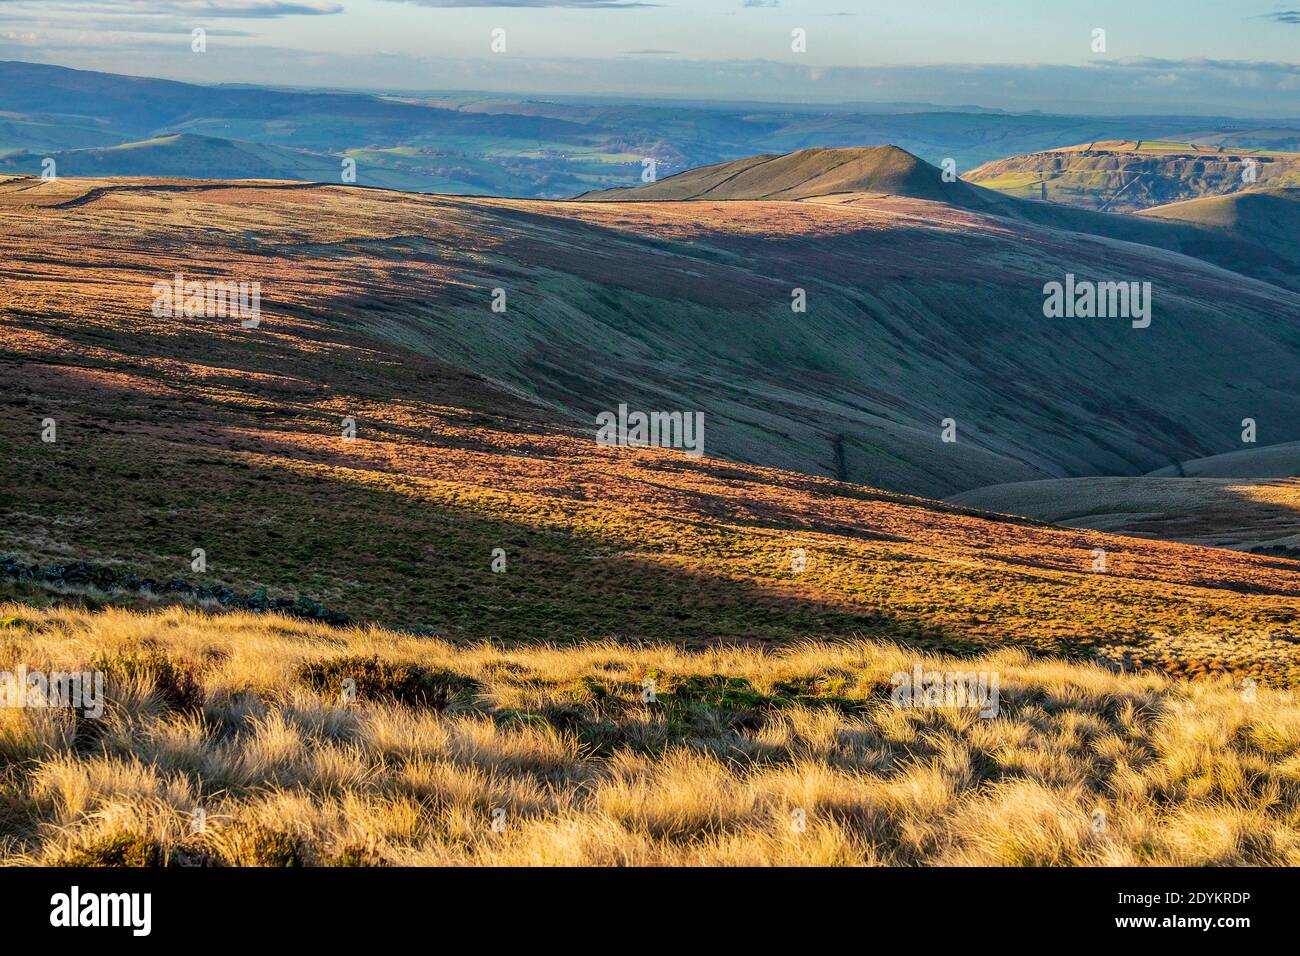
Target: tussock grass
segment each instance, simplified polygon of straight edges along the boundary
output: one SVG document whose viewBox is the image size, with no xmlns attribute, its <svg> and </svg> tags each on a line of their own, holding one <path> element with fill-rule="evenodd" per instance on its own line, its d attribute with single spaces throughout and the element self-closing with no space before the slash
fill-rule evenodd
<svg viewBox="0 0 1300 956">
<path fill-rule="evenodd" d="M 1300 863 L 1300 707 L 1289 692 L 1259 686 L 1252 698 L 1225 678 L 1190 683 L 999 651 L 975 660 L 923 657 L 926 669 L 997 671 L 1001 686 L 1001 713 L 987 720 L 970 710 L 893 707 L 889 676 L 916 665 L 914 651 L 860 641 L 769 650 L 602 644 L 506 649 L 485 644 L 465 646 L 374 629 L 337 630 L 284 618 L 171 609 L 159 612 L 48 610 L 2 605 L 0 616 L 17 618 L 0 645 L 0 670 L 105 666 L 108 703 L 96 734 L 77 734 L 73 715 L 58 710 L 0 709 L 0 862 L 11 864 L 142 865 L 1131 865 Z M 361 692 L 345 701 L 341 684 L 352 673 Z M 662 692 L 653 703 L 641 699 L 647 678 Z"/>
</svg>

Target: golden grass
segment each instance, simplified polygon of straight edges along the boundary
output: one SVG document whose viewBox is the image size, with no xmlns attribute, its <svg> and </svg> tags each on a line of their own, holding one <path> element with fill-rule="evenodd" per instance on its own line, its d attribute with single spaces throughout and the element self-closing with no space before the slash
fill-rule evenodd
<svg viewBox="0 0 1300 956">
<path fill-rule="evenodd" d="M 976 660 L 923 657 L 927 669 L 992 671 L 1000 677 L 1001 712 L 990 720 L 966 710 L 893 707 L 889 676 L 918 662 L 914 651 L 866 641 L 788 646 L 775 651 L 602 643 L 572 647 L 463 645 L 372 629 L 337 630 L 277 617 L 170 609 L 158 612 L 46 610 L 1 604 L 0 670 L 105 667 L 108 703 L 102 720 L 91 722 L 54 710 L 0 710 L 0 862 L 408 865 L 1129 865 L 1300 864 L 1300 707 L 1289 692 L 1261 687 L 1248 694 L 1225 678 L 1194 683 L 996 651 Z M 355 702 L 303 679 L 302 665 L 375 658 L 382 663 Z M 442 707 L 385 696 L 405 664 L 461 683 Z M 686 695 L 720 676 L 746 679 L 737 698 Z M 160 691 L 162 668 L 196 681 L 191 699 Z M 772 703 L 792 684 L 808 691 L 800 703 Z M 661 692 L 655 703 L 640 697 L 647 677 Z M 132 671 L 121 661 L 154 662 Z M 196 833 L 193 809 L 206 814 Z"/>
</svg>

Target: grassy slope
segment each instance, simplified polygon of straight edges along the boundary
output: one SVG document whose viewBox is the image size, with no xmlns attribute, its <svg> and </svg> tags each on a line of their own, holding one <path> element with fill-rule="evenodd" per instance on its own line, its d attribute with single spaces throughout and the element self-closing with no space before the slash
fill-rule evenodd
<svg viewBox="0 0 1300 956">
<path fill-rule="evenodd" d="M 104 177 L 145 175 L 197 179 L 271 179 L 316 182 L 341 182 L 341 158 L 307 150 L 184 133 L 98 148 L 86 148 L 48 153 L 17 153 L 0 158 L 0 171 L 38 175 L 47 156 L 55 159 L 58 175 L 69 177 Z M 418 190 L 429 186 L 429 178 L 371 166 L 362 166 L 359 178 L 374 187 Z"/>
<path fill-rule="evenodd" d="M 1226 239 L 1245 240 L 1261 248 L 1270 250 L 1275 257 L 1294 263 L 1300 262 L 1300 188 L 1262 188 L 1226 196 L 1212 196 L 1151 208 L 1140 213 L 1144 218 L 1183 223 L 1210 230 Z"/>
<path fill-rule="evenodd" d="M 1016 483 L 980 488 L 951 497 L 952 503 L 997 513 L 1020 515 L 1066 525 L 1300 558 L 1300 442 L 1248 448 L 1166 467 L 1139 477 L 1096 477 Z"/>
<path fill-rule="evenodd" d="M 951 506 L 775 470 L 653 450 L 603 450 L 552 410 L 428 355 L 435 322 L 404 315 L 420 297 L 503 326 L 498 346 L 527 332 L 482 305 L 483 284 L 563 239 L 573 245 L 591 237 L 527 204 L 416 200 L 353 191 L 268 187 L 91 192 L 93 184 L 64 182 L 16 197 L 0 186 L 0 243 L 10 268 L 0 292 L 0 549 L 31 559 L 119 561 L 147 574 L 315 597 L 362 620 L 429 628 L 439 639 L 365 627 L 332 629 L 277 617 L 156 608 L 162 598 L 0 584 L 0 640 L 0 670 L 98 669 L 107 675 L 108 710 L 98 722 L 53 710 L 0 708 L 0 862 L 51 864 L 1266 864 L 1298 863 L 1300 713 L 1290 694 L 1264 686 L 1247 696 L 1236 678 L 1300 683 L 1300 581 L 1291 562 L 974 516 Z M 250 331 L 227 319 L 153 319 L 148 286 L 177 267 L 192 275 L 258 276 L 265 285 L 263 324 Z M 995 721 L 968 710 L 892 707 L 890 676 L 915 667 L 996 672 L 1002 701 Z M 812 208 L 794 218 L 814 235 L 840 221 Z M 611 217 L 602 248 L 646 219 Z M 31 606 L 137 604 L 147 613 Z M 208 549 L 208 573 L 187 571 L 194 546 Z M 55 445 L 37 438 L 45 416 L 59 422 Z M 658 227 L 671 235 L 695 220 L 663 215 Z M 1107 574 L 1090 571 L 1096 547 L 1109 550 Z M 358 419 L 357 440 L 339 438 L 342 416 Z M 508 552 L 505 574 L 489 571 L 493 547 Z M 689 273 L 658 270 L 654 281 L 669 288 Z M 339 699 L 345 678 L 357 679 L 357 703 Z M 512 298 L 536 279 L 511 271 Z"/>
<path fill-rule="evenodd" d="M 1252 696 L 1225 682 L 1187 683 L 1043 661 L 1009 650 L 973 661 L 937 658 L 873 644 L 689 652 L 661 646 L 590 645 L 575 649 L 468 647 L 374 630 L 334 630 L 285 619 L 172 611 L 157 614 L 45 612 L 0 603 L 0 668 L 93 668 L 106 672 L 107 708 L 99 721 L 49 709 L 0 709 L 0 862 L 8 864 L 475 865 L 1206 865 L 1300 863 L 1300 709 L 1293 695 L 1261 687 Z M 891 705 L 892 674 L 918 666 L 941 671 L 976 669 L 999 676 L 999 716 L 985 721 L 969 710 Z M 341 700 L 342 680 L 356 679 L 356 703 Z M 655 701 L 642 699 L 646 680 L 653 681 Z"/>
<path fill-rule="evenodd" d="M 528 334 L 530 279 L 516 263 L 533 263 L 567 220 L 527 204 L 421 199 L 338 189 L 152 187 L 87 194 L 92 185 L 61 182 L 37 196 L 63 207 L 33 206 L 11 196 L 1 233 L 12 268 L 4 299 L 0 487 L 8 488 L 0 547 L 27 558 L 114 560 L 155 576 L 187 576 L 192 547 L 206 548 L 210 568 L 201 582 L 306 595 L 363 620 L 430 629 L 453 638 L 545 639 L 646 638 L 684 643 L 874 637 L 963 652 L 1005 644 L 1186 673 L 1229 672 L 1289 683 L 1300 677 L 1300 647 L 1281 639 L 1300 615 L 1300 583 L 1290 562 L 967 516 L 954 508 L 821 479 L 666 451 L 596 448 L 590 431 L 425 354 L 429 337 L 457 305 L 505 343 Z M 250 331 L 227 319 L 153 319 L 149 285 L 176 267 L 195 275 L 258 275 L 265 286 L 263 323 Z M 562 232 L 573 243 L 633 235 L 650 206 L 563 206 L 603 218 L 604 233 Z M 694 287 L 665 260 L 642 285 L 717 294 L 715 285 Z M 507 319 L 488 311 L 485 290 L 505 274 L 516 299 Z M 402 312 L 420 301 L 415 289 L 436 292 L 448 310 L 419 325 Z M 846 222 L 807 206 L 797 208 L 813 235 Z M 52 446 L 37 437 L 43 417 L 57 419 L 60 439 Z M 693 217 L 660 221 L 664 233 L 699 228 Z M 488 569 L 496 546 L 510 555 L 507 574 Z M 1110 551 L 1108 573 L 1092 573 L 1092 551 Z M 344 415 L 358 419 L 357 440 L 339 438 Z M 409 237 L 424 231 L 445 237 L 438 249 Z M 797 547 L 808 552 L 807 570 L 792 570 Z M 393 345 L 402 330 L 421 352 Z"/>
<path fill-rule="evenodd" d="M 591 200 L 681 201 L 686 200 L 796 200 L 843 193 L 871 192 L 952 203 L 967 208 L 994 209 L 1003 205 L 997 196 L 973 189 L 960 181 L 945 183 L 933 167 L 894 145 L 864 148 L 813 148 L 782 155 L 765 155 L 686 171 L 648 185 L 589 193 L 577 198 Z"/>
<path fill-rule="evenodd" d="M 761 156 L 688 171 L 649 185 L 588 193 L 579 199 L 622 202 L 671 201 L 799 200 L 850 205 L 877 202 L 880 195 L 938 202 L 973 212 L 1013 219 L 1021 229 L 1024 223 L 1134 243 L 1191 256 L 1293 291 L 1300 291 L 1300 250 L 1294 237 L 1299 233 L 1293 190 L 1270 189 L 1240 204 L 1182 203 L 1159 207 L 1140 217 L 1053 202 L 1029 201 L 963 180 L 945 184 L 940 170 L 895 146 L 842 149 L 807 149 L 780 156 Z M 1023 178 L 1028 173 L 1012 172 L 1006 175 Z"/>
</svg>

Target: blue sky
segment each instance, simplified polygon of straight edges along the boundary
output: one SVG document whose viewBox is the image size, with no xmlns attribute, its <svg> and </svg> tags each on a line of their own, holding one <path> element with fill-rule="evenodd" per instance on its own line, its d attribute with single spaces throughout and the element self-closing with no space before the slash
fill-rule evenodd
<svg viewBox="0 0 1300 956">
<path fill-rule="evenodd" d="M 206 82 L 248 82 L 372 89 L 497 91 L 521 95 L 556 93 L 824 102 L 914 101 L 1077 112 L 1170 112 L 1300 116 L 1300 0 L 1284 4 L 1246 0 L 910 0 L 691 0 L 627 3 L 617 0 L 237 0 L 0 0 L 0 57 Z M 209 31 L 206 53 L 192 53 L 189 32 L 198 25 Z M 806 30 L 806 52 L 791 50 L 791 30 Z M 505 53 L 491 52 L 491 31 L 505 30 Z M 1093 51 L 1093 30 L 1105 29 L 1106 51 Z"/>
</svg>

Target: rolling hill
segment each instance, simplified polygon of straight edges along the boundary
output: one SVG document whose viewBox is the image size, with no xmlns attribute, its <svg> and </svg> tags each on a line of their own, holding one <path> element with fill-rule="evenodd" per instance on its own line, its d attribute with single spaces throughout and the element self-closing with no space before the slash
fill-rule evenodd
<svg viewBox="0 0 1300 956">
<path fill-rule="evenodd" d="M 1294 238 L 1300 226 L 1290 191 L 1270 191 L 1260 206 L 1271 205 L 1273 209 L 1229 221 L 1228 215 L 1194 206 L 1167 206 L 1143 216 L 1103 213 L 1056 203 L 1022 200 L 960 180 L 946 183 L 939 169 L 895 146 L 836 149 L 807 149 L 781 156 L 762 156 L 689 171 L 647 185 L 582 194 L 578 200 L 631 202 L 654 201 L 736 200 L 803 201 L 856 205 L 884 196 L 924 200 L 1040 226 L 1128 242 L 1193 256 L 1242 274 L 1300 292 L 1300 248 Z"/>
<path fill-rule="evenodd" d="M 1300 442 L 1286 442 L 1277 444 L 1254 446 L 1203 458 L 1187 461 L 1150 472 L 1152 476 L 1176 476 L 1218 478 L 1269 479 L 1295 477 L 1300 476 Z"/>
<path fill-rule="evenodd" d="M 1099 476 L 1015 483 L 978 489 L 950 497 L 952 503 L 989 512 L 1030 517 L 1067 526 L 1300 558 L 1300 441 L 1274 445 L 1254 446 L 1160 468 L 1144 476 L 1124 477 Z"/>
<path fill-rule="evenodd" d="M 1004 205 L 996 195 L 969 187 L 960 181 L 944 182 L 938 170 L 897 146 L 840 148 L 812 148 L 781 155 L 764 155 L 686 171 L 665 179 L 638 187 L 591 192 L 575 198 L 582 200 L 651 201 L 720 200 L 798 200 L 853 193 L 872 193 L 946 202 L 966 208 L 990 209 Z"/>
<path fill-rule="evenodd" d="M 340 292 L 328 298 L 333 321 L 499 381 L 580 422 L 624 402 L 634 409 L 703 411 L 708 421 L 707 453 L 935 497 L 1008 481 L 1094 473 L 1136 473 L 1223 449 L 1246 407 L 1283 440 L 1295 436 L 1300 400 L 1287 386 L 1298 350 L 1294 294 L 1177 256 L 906 197 L 852 194 L 832 201 L 778 202 L 547 203 L 403 196 L 379 191 L 266 184 L 243 194 L 252 207 L 232 219 L 224 188 L 208 184 L 12 180 L 0 194 L 16 215 L 95 224 L 97 210 L 140 212 L 157 245 L 154 270 L 170 276 L 196 253 L 169 231 L 167 207 L 231 223 L 212 234 L 210 274 L 232 269 L 259 275 L 282 251 L 316 276 L 336 275 Z M 1122 261 L 1122 278 L 1142 277 L 1161 290 L 1151 329 L 1133 329 L 1128 320 L 1054 321 L 1043 318 L 1043 282 L 1072 273 L 1111 278 Z M 325 219 L 311 230 L 291 222 L 304 201 Z M 267 234 L 238 227 L 239 217 L 266 216 Z M 943 442 L 944 419 L 955 421 L 957 442 Z M 503 289 L 505 313 L 492 312 L 494 289 Z M 1194 393 L 1181 386 L 1193 374 L 1205 381 Z M 802 288 L 807 311 L 793 311 Z M 29 257 L 16 247 L 16 266 Z"/>
<path fill-rule="evenodd" d="M 1235 151 L 1275 151 L 1300 153 L 1300 129 L 1290 126 L 1264 124 L 1251 126 L 1244 126 L 1240 124 L 1224 124 L 1222 128 L 1212 128 L 1180 135 L 1182 141 L 1202 147 L 1211 147 Z"/>
<path fill-rule="evenodd" d="M 1070 142 L 1089 142 L 1122 129 L 1128 137 L 1173 136 L 1282 147 L 1300 133 L 1266 124 L 1200 117 L 1082 117 L 934 107 L 926 104 L 816 105 L 659 101 L 633 103 L 566 97 L 547 100 L 471 93 L 399 96 L 235 85 L 206 85 L 71 69 L 49 64 L 0 61 L 0 153 L 39 154 L 133 144 L 182 133 L 358 160 L 358 183 L 428 192 L 561 198 L 586 191 L 637 184 L 645 158 L 654 158 L 662 174 L 753 156 L 813 147 L 844 147 L 867 143 L 893 143 L 935 164 L 951 157 L 961 169 Z M 86 175 L 184 175 L 194 178 L 222 178 L 231 174 L 195 155 L 192 167 L 177 170 L 171 152 L 140 154 L 160 161 L 158 166 L 114 167 L 108 157 Z M 294 178 L 295 163 L 290 164 L 276 176 Z M 337 176 L 305 176 L 335 182 Z"/>
<path fill-rule="evenodd" d="M 809 473 L 814 471 L 946 488 L 987 475 L 1163 461 L 1188 448 L 1222 448 L 1245 402 L 1274 435 L 1294 427 L 1295 295 L 1183 256 L 908 196 L 850 193 L 799 201 L 547 202 L 431 196 L 289 182 L 19 178 L 0 181 L 0 669 L 83 669 L 104 675 L 104 721 L 70 708 L 0 707 L 0 862 L 9 865 L 1111 865 L 1295 864 L 1300 665 L 1300 563 L 1001 516 Z M 1160 304 L 1150 328 L 1044 320 L 1040 292 L 1045 274 L 1107 272 L 1120 263 L 1159 284 Z M 591 413 L 622 401 L 639 408 L 705 410 L 705 455 L 598 444 Z M 946 704 L 895 702 L 898 678 L 918 671 L 996 680 L 995 720 Z M 178 272 L 184 281 L 260 282 L 258 319 L 156 308 Z M 956 414 L 958 442 L 940 441 L 940 416 Z M 806 313 L 789 310 L 796 283 L 809 294 Z"/>
<path fill-rule="evenodd" d="M 58 175 L 76 177 L 162 176 L 201 179 L 216 176 L 229 180 L 262 179 L 314 182 L 342 182 L 343 158 L 306 150 L 185 133 L 179 133 L 113 146 L 38 153 L 10 153 L 0 157 L 0 172 L 39 175 L 47 158 L 53 158 Z M 430 174 L 391 164 L 387 166 L 372 163 L 363 166 L 365 186 L 425 192 L 441 184 Z"/>
<path fill-rule="evenodd" d="M 1130 212 L 1213 195 L 1229 194 L 1257 187 L 1300 187 L 1300 153 L 1265 150 L 1248 150 L 1162 141 L 1141 140 L 1095 142 L 995 160 L 963 174 L 964 180 L 1020 198 L 1041 199 L 1098 211 Z M 1255 179 L 1243 176 L 1250 164 Z"/>
<path fill-rule="evenodd" d="M 1019 392 L 997 399 L 996 361 L 1030 387 L 1039 318 L 1001 331 L 1017 283 L 1006 279 L 950 326 L 926 314 L 916 263 L 948 262 L 942 233 L 890 260 L 891 229 L 920 234 L 945 206 L 869 208 L 787 203 L 546 203 L 422 196 L 300 184 L 18 179 L 0 184 L 0 241 L 8 268 L 0 301 L 0 429 L 5 593 L 39 603 L 124 603 L 149 609 L 178 591 L 168 581 L 309 599 L 347 617 L 465 641 L 648 639 L 691 645 L 864 637 L 959 653 L 1006 646 L 1175 673 L 1249 673 L 1283 684 L 1300 678 L 1300 646 L 1279 638 L 1300 615 L 1300 582 L 1292 562 L 982 516 L 954 506 L 742 461 L 731 449 L 784 449 L 777 429 L 810 443 L 828 418 L 878 403 L 844 446 L 849 463 L 863 470 L 889 454 L 879 436 L 915 433 L 917 475 L 959 475 L 938 435 L 939 404 L 908 426 L 880 424 L 907 411 L 901 397 L 933 395 L 990 446 L 1021 438 L 1033 454 L 1110 453 L 1100 442 L 1158 445 L 1148 420 L 1175 439 L 1216 418 L 1208 403 L 1174 423 L 1179 342 L 1251 328 L 1260 341 L 1243 343 L 1261 404 L 1272 397 L 1268 359 L 1289 374 L 1283 326 L 1263 308 L 1275 292 L 1238 281 L 1223 304 L 1212 299 L 1216 273 L 1177 259 L 1193 323 L 1165 318 L 1159 376 L 1141 377 L 1155 362 L 1112 330 L 1046 329 L 1056 390 L 1022 423 L 1008 424 Z M 620 400 L 641 408 L 707 408 L 706 456 L 598 445 L 590 410 Z M 227 317 L 154 315 L 155 283 L 175 274 L 261 281 L 262 315 L 254 328 Z M 865 265 L 872 290 L 910 320 L 889 337 L 889 316 L 861 291 L 811 309 L 797 339 L 784 339 L 787 268 L 831 300 L 834 287 L 862 281 Z M 947 209 L 939 228 L 959 232 L 983 282 L 1016 269 L 978 219 Z M 843 355 L 881 357 L 874 367 L 803 366 L 795 344 L 820 334 Z M 1068 404 L 1090 375 L 1088 352 L 1106 355 L 1107 415 Z M 934 273 L 937 299 L 951 304 L 960 286 L 948 268 Z M 983 357 L 977 368 L 955 353 L 972 336 Z M 493 287 L 509 289 L 507 312 L 490 310 Z M 1095 548 L 1111 553 L 1107 573 L 1092 570 Z M 1242 289 L 1261 300 L 1260 312 L 1242 311 Z M 795 259 L 794 234 L 815 258 Z"/>
<path fill-rule="evenodd" d="M 44 158 L 54 158 L 58 175 L 77 177 L 151 175 L 160 176 L 190 176 L 196 171 L 223 169 L 229 179 L 276 179 L 322 181 L 339 181 L 340 162 L 331 157 L 305 151 L 189 134 L 174 134 L 137 142 L 46 153 L 10 153 L 0 158 L 0 171 L 29 175 L 40 175 Z"/>
<path fill-rule="evenodd" d="M 1139 215 L 1145 218 L 1190 224 L 1217 234 L 1226 242 L 1246 242 L 1271 253 L 1271 260 L 1279 269 L 1277 280 L 1284 285 L 1289 278 L 1295 264 L 1300 262 L 1300 188 L 1282 188 L 1255 189 L 1223 196 L 1211 196 L 1143 210 Z"/>
<path fill-rule="evenodd" d="M 466 166 L 432 150 L 358 148 L 334 155 L 298 148 L 187 133 L 175 133 L 138 141 L 91 148 L 13 152 L 0 155 L 0 173 L 39 175 L 46 160 L 53 158 L 58 175 L 78 177 L 113 177 L 146 176 L 201 179 L 219 178 L 227 180 L 256 179 L 335 183 L 343 182 L 343 161 L 351 160 L 356 183 L 369 187 L 419 192 L 475 193 L 489 191 L 508 180 L 484 178 Z"/>
</svg>

